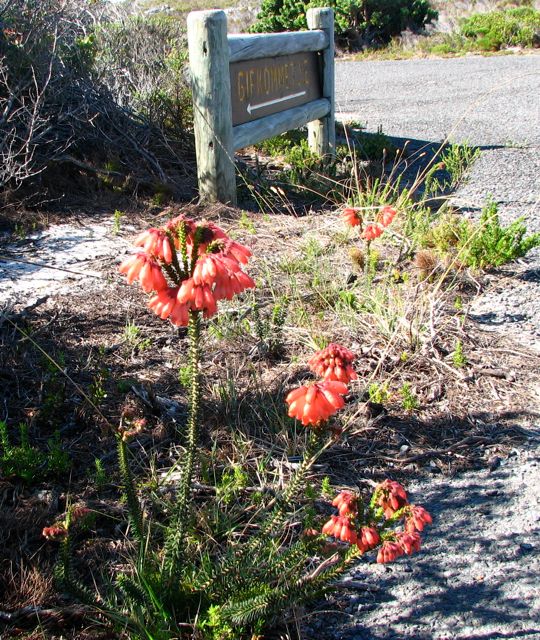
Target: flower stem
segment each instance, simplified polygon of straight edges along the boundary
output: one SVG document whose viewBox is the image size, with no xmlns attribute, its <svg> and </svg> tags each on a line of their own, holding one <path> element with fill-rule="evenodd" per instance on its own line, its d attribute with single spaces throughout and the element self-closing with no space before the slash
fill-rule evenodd
<svg viewBox="0 0 540 640">
<path fill-rule="evenodd" d="M 187 423 L 186 442 L 186 452 L 181 464 L 181 477 L 177 502 L 166 534 L 164 562 L 166 576 L 171 579 L 178 575 L 182 561 L 183 551 L 185 544 L 184 540 L 189 512 L 192 480 L 198 441 L 198 429 L 201 391 L 199 368 L 200 354 L 200 312 L 190 310 L 189 315 L 188 333 L 189 341 L 189 366 L 190 380 L 189 411 Z"/>
<path fill-rule="evenodd" d="M 305 476 L 322 452 L 322 445 L 324 429 L 312 429 L 309 433 L 308 440 L 301 464 L 300 465 L 290 480 L 287 488 L 282 497 L 281 502 L 285 505 L 293 499 L 296 493 L 301 489 L 305 482 Z"/>
<path fill-rule="evenodd" d="M 306 475 L 309 470 L 324 450 L 322 445 L 325 433 L 324 429 L 310 430 L 307 445 L 300 465 L 291 478 L 286 489 L 275 506 L 273 511 L 262 525 L 261 530 L 261 534 L 270 534 L 275 528 L 281 524 L 286 516 L 288 505 L 305 483 Z"/>
<path fill-rule="evenodd" d="M 201 390 L 199 369 L 200 353 L 200 312 L 190 310 L 188 327 L 189 347 L 189 368 L 190 382 L 189 411 L 187 424 L 186 445 L 187 451 L 181 481 L 179 495 L 179 502 L 183 512 L 187 510 L 191 485 L 198 438 L 198 428 Z"/>
<path fill-rule="evenodd" d="M 142 544 L 144 540 L 143 518 L 141 509 L 129 463 L 127 443 L 118 435 L 117 447 L 118 459 L 120 472 L 124 493 L 128 507 L 128 515 L 133 529 L 133 534 L 138 543 Z"/>
</svg>

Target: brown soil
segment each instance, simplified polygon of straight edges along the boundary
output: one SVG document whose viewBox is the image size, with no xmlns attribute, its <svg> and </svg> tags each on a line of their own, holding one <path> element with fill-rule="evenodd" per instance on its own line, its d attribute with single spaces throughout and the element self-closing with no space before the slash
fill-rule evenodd
<svg viewBox="0 0 540 640">
<path fill-rule="evenodd" d="M 119 499 L 114 433 L 122 414 L 147 418 L 147 430 L 131 447 L 143 473 L 168 470 L 177 427 L 183 423 L 186 394 L 177 378 L 186 361 L 186 331 L 173 328 L 147 311 L 142 292 L 125 284 L 112 263 L 103 270 L 103 275 L 65 295 L 54 296 L 29 311 L 0 316 L 0 378 L 2 382 L 2 411 L 14 440 L 18 422 L 29 424 L 30 443 L 44 452 L 56 432 L 70 460 L 69 471 L 26 483 L 15 477 L 0 476 L 0 624 L 5 623 L 3 638 L 107 638 L 107 630 L 93 625 L 69 597 L 55 592 L 52 576 L 58 544 L 44 540 L 41 530 L 63 516 L 68 502 L 85 504 L 95 512 L 95 520 L 79 541 L 76 565 L 89 586 L 102 562 L 119 567 L 126 549 L 125 528 L 119 525 L 124 508 Z M 342 418 L 345 434 L 330 447 L 315 470 L 318 476 L 330 475 L 334 484 L 353 486 L 388 476 L 403 480 L 428 474 L 446 474 L 491 463 L 523 439 L 533 417 L 531 391 L 539 383 L 540 359 L 463 320 L 452 304 L 459 293 L 465 307 L 475 291 L 476 282 L 459 273 L 447 294 L 438 290 L 439 299 L 425 325 L 432 335 L 419 337 L 416 351 L 406 344 L 407 331 L 385 338 L 374 314 L 352 325 L 340 322 L 306 285 L 303 299 L 314 314 L 307 328 L 293 322 L 291 308 L 279 349 L 271 353 L 256 334 L 250 295 L 230 304 L 204 338 L 205 407 L 203 457 L 219 442 L 218 464 L 224 468 L 241 455 L 247 465 L 264 452 L 287 472 L 286 457 L 301 450 L 304 434 L 271 422 L 282 412 L 284 391 L 309 375 L 305 365 L 315 334 L 346 344 L 357 351 L 360 380 L 354 385 Z M 291 265 L 302 253 L 307 239 L 314 238 L 333 259 L 332 278 L 345 284 L 352 270 L 348 254 L 354 238 L 335 241 L 340 225 L 333 213 L 303 217 L 281 216 L 263 217 L 221 207 L 204 210 L 192 206 L 190 214 L 215 218 L 254 251 L 251 273 L 261 284 L 254 296 L 263 317 L 270 310 L 278 292 L 287 291 Z M 411 266 L 403 297 L 420 313 L 429 283 L 422 283 Z M 388 383 L 388 397 L 382 406 L 369 401 L 368 385 Z M 129 221 L 142 229 L 162 219 L 142 210 Z M 418 403 L 417 409 L 403 409 L 403 384 L 407 382 Z M 451 360 L 457 337 L 461 341 L 467 362 L 459 368 Z M 296 274 L 299 290 L 314 274 L 300 271 Z M 246 443 L 249 453 L 239 454 L 233 432 Z M 100 482 L 95 471 L 96 458 L 103 464 L 106 479 Z M 246 215 L 256 229 L 246 228 Z M 138 328 L 129 334 L 128 322 Z M 269 283 L 268 267 L 275 269 Z"/>
</svg>

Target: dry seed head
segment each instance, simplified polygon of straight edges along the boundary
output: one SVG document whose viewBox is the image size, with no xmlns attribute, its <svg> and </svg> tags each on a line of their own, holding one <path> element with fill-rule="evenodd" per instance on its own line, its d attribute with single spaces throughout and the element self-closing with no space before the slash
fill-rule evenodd
<svg viewBox="0 0 540 640">
<path fill-rule="evenodd" d="M 436 271 L 439 265 L 438 257 L 431 251 L 427 250 L 420 250 L 415 254 L 414 265 L 418 270 L 421 278 L 426 279 Z"/>
<path fill-rule="evenodd" d="M 361 249 L 357 247 L 353 247 L 349 249 L 349 256 L 352 263 L 354 267 L 360 271 L 363 271 L 365 264 L 365 258 L 364 254 Z"/>
</svg>

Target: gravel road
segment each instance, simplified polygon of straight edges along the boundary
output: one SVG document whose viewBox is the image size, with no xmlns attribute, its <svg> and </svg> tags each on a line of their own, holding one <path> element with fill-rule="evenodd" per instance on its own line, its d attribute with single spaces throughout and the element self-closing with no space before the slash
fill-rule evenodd
<svg viewBox="0 0 540 640">
<path fill-rule="evenodd" d="M 538 418 L 533 421 L 530 440 L 494 470 L 475 471 L 450 478 L 436 478 L 410 486 L 415 500 L 426 505 L 435 518 L 421 555 L 385 567 L 363 562 L 349 574 L 344 591 L 330 598 L 325 613 L 308 619 L 305 637 L 356 640 L 397 640 L 405 637 L 420 640 L 485 640 L 499 638 L 540 639 L 540 446 Z M 337 103 L 344 119 L 353 118 L 365 123 L 369 132 L 380 126 L 390 136 L 434 143 L 448 138 L 478 145 L 483 152 L 471 170 L 468 181 L 453 197 L 468 215 L 478 215 L 488 193 L 500 204 L 501 219 L 506 222 L 525 214 L 530 230 L 540 230 L 539 207 L 540 144 L 539 55 L 499 57 L 345 63 L 337 65 Z M 540 348 L 540 251 L 536 251 L 492 278 L 492 285 L 473 306 L 472 315 L 486 327 L 516 338 L 523 348 Z M 539 402 L 530 409 L 533 414 L 540 406 Z"/>
<path fill-rule="evenodd" d="M 352 116 L 367 125 L 367 129 L 374 132 L 380 124 L 387 135 L 437 142 L 449 136 L 456 141 L 466 140 L 481 147 L 536 146 L 540 144 L 540 103 L 538 96 L 540 85 L 540 54 L 488 57 L 473 56 L 450 59 L 416 59 L 397 61 L 338 62 L 336 69 L 336 111 L 344 117 Z"/>
</svg>

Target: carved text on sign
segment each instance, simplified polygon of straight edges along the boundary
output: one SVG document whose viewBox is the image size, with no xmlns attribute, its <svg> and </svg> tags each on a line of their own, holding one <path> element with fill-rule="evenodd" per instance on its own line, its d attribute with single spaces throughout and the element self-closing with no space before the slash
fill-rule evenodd
<svg viewBox="0 0 540 640">
<path fill-rule="evenodd" d="M 230 67 L 232 100 L 233 125 L 237 125 L 304 104 L 322 97 L 317 52 L 306 52 L 297 54 L 232 63 Z"/>
</svg>

